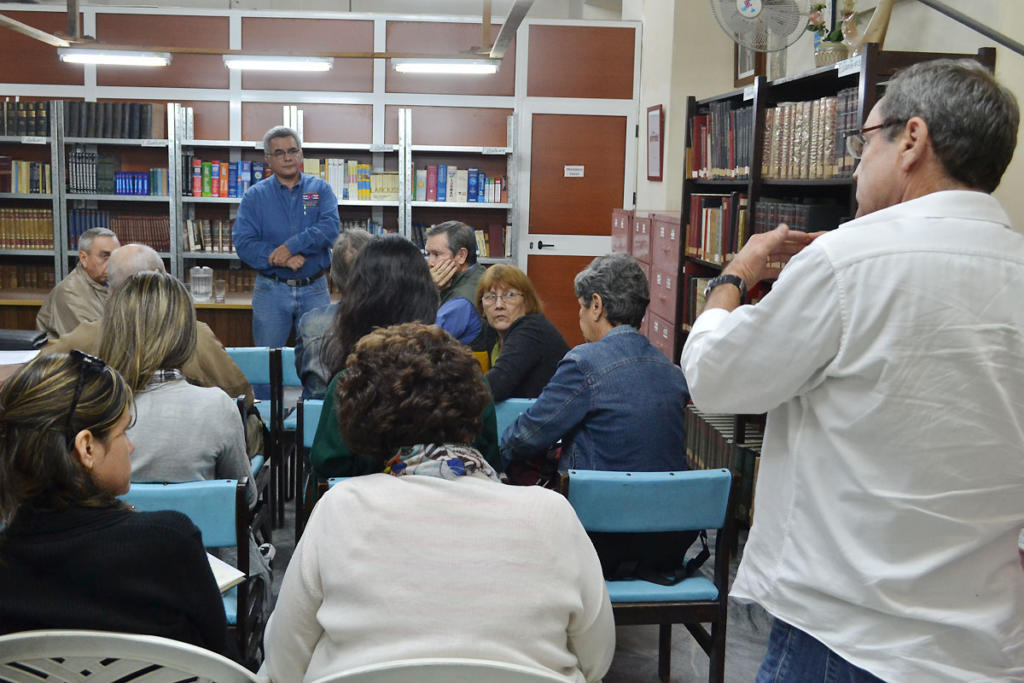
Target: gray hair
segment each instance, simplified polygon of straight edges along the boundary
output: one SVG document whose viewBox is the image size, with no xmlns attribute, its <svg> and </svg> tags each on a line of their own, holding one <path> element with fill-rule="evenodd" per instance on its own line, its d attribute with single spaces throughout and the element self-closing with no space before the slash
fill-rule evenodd
<svg viewBox="0 0 1024 683">
<path fill-rule="evenodd" d="M 107 281 L 110 289 L 116 289 L 134 275 L 139 272 L 147 271 L 166 272 L 163 262 L 158 253 L 146 244 L 131 243 L 117 248 L 112 252 L 107 265 Z"/>
<path fill-rule="evenodd" d="M 998 82 L 988 70 L 973 59 L 941 59 L 916 64 L 902 71 L 892 79 L 879 106 L 883 121 L 903 123 L 916 116 L 925 121 L 935 154 L 949 177 L 973 189 L 991 192 L 996 188 L 1013 155 L 1019 122 L 1019 108 L 1012 93 Z M 902 129 L 894 125 L 887 128 L 886 135 L 892 141 Z"/>
<path fill-rule="evenodd" d="M 477 247 L 475 234 L 473 228 L 460 221 L 451 220 L 436 225 L 427 230 L 426 237 L 431 237 L 443 233 L 447 235 L 448 244 L 453 256 L 462 248 L 467 249 L 467 263 L 471 265 L 477 263 Z"/>
<path fill-rule="evenodd" d="M 78 244 L 78 250 L 90 253 L 94 239 L 98 237 L 108 237 L 117 239 L 116 233 L 109 229 L 104 227 L 95 227 L 86 231 L 79 237 Z"/>
<path fill-rule="evenodd" d="M 293 129 L 284 125 L 280 125 L 274 127 L 267 131 L 263 138 L 263 149 L 265 155 L 269 155 L 269 144 L 272 139 L 278 138 L 293 137 L 297 146 L 301 151 L 302 146 L 302 142 L 298 133 Z"/>
<path fill-rule="evenodd" d="M 373 237 L 369 232 L 360 228 L 351 228 L 341 232 L 332 247 L 332 257 L 330 269 L 330 279 L 338 290 L 343 290 L 355 257 Z"/>
<path fill-rule="evenodd" d="M 588 267 L 576 275 L 574 282 L 575 295 L 589 305 L 595 293 L 601 297 L 607 319 L 612 326 L 624 324 L 639 328 L 649 303 L 649 287 L 646 275 L 633 257 L 624 253 L 614 253 L 595 258 Z"/>
</svg>

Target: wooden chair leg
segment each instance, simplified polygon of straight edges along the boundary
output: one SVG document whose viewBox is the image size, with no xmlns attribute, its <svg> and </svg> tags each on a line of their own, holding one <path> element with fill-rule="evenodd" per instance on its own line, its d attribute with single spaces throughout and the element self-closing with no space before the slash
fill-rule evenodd
<svg viewBox="0 0 1024 683">
<path fill-rule="evenodd" d="M 726 622 L 723 620 L 711 624 L 711 647 L 709 653 L 709 683 L 724 683 L 724 673 L 726 650 Z"/>
<path fill-rule="evenodd" d="M 669 683 L 670 676 L 671 649 L 672 645 L 671 632 L 672 624 L 659 624 L 659 645 L 658 668 L 658 674 L 662 683 Z"/>
</svg>

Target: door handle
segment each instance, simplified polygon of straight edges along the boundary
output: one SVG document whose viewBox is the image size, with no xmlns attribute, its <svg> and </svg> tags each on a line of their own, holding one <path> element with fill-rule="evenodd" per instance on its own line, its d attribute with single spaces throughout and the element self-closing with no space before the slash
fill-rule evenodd
<svg viewBox="0 0 1024 683">
<path fill-rule="evenodd" d="M 537 246 L 538 250 L 541 250 L 546 247 L 553 248 L 556 246 L 552 243 L 546 244 L 542 241 L 538 241 Z"/>
</svg>

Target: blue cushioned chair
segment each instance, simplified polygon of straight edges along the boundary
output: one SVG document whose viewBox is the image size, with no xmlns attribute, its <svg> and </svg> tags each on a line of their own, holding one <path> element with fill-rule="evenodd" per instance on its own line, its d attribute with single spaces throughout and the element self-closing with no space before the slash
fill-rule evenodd
<svg viewBox="0 0 1024 683">
<path fill-rule="evenodd" d="M 249 530 L 246 497 L 246 480 L 220 479 L 168 484 L 152 483 L 132 483 L 129 492 L 120 498 L 140 511 L 175 510 L 188 516 L 201 531 L 204 545 L 208 548 L 236 548 L 237 569 L 249 576 Z M 263 591 L 251 577 L 222 595 L 229 629 L 235 631 L 239 650 L 246 662 L 259 664 L 258 653 L 262 647 L 263 613 L 262 607 Z"/>
<path fill-rule="evenodd" d="M 508 427 L 512 425 L 521 413 L 527 410 L 536 400 L 532 398 L 509 398 L 503 401 L 495 403 L 498 441 L 503 442 L 504 434 Z"/>
<path fill-rule="evenodd" d="M 296 504 L 295 525 L 295 541 L 298 542 L 312 506 L 317 490 L 316 486 L 310 487 L 307 475 L 312 476 L 308 455 L 309 450 L 313 444 L 324 403 L 323 399 L 308 399 L 298 401 L 296 408 L 296 425 L 295 500 Z M 308 488 L 312 488 L 310 495 L 305 495 Z"/>
<path fill-rule="evenodd" d="M 273 507 L 270 503 L 273 483 L 272 470 L 270 463 L 264 454 L 256 454 L 250 460 L 250 475 L 255 483 L 258 494 L 257 504 L 251 511 L 249 522 L 251 528 L 255 531 L 260 542 L 272 542 Z M 246 405 L 246 395 L 236 396 L 236 406 L 241 417 L 243 432 L 246 427 L 247 414 Z"/>
<path fill-rule="evenodd" d="M 295 347 L 283 347 L 281 350 L 282 388 L 297 388 L 301 391 L 302 383 L 298 375 L 295 364 Z M 283 427 L 284 431 L 290 431 L 294 432 L 297 428 L 297 413 L 293 411 L 283 419 Z"/>
<path fill-rule="evenodd" d="M 726 469 L 672 472 L 618 472 L 571 470 L 562 482 L 567 496 L 587 532 L 621 533 L 690 531 L 716 529 L 713 579 L 706 578 L 700 572 L 674 585 L 666 586 L 638 579 L 606 581 L 617 625 L 659 624 L 659 676 L 664 681 L 669 681 L 672 623 L 683 623 L 709 656 L 709 681 L 724 681 L 724 671 L 730 550 L 735 532 L 731 473 Z M 704 628 L 703 623 L 711 623 L 710 632 Z"/>
<path fill-rule="evenodd" d="M 262 419 L 269 429 L 269 435 L 265 441 L 264 454 L 270 462 L 270 484 L 267 490 L 271 522 L 277 526 L 283 525 L 284 517 L 285 480 L 281 450 L 281 438 L 283 415 L 282 360 L 281 350 L 267 347 L 227 347 L 226 351 L 238 366 L 253 388 L 254 394 L 260 401 L 255 405 Z"/>
</svg>

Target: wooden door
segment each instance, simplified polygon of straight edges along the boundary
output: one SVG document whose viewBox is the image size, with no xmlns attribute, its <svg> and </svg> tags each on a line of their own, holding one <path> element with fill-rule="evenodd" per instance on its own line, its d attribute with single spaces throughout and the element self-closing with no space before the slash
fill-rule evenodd
<svg viewBox="0 0 1024 683">
<path fill-rule="evenodd" d="M 573 292 L 573 278 L 596 256 L 610 252 L 611 217 L 613 210 L 622 207 L 626 169 L 627 117 L 610 115 L 538 114 L 532 116 L 531 128 L 530 201 L 527 243 L 527 271 L 545 305 L 547 315 L 571 346 L 584 342 L 578 324 L 578 303 Z"/>
</svg>

